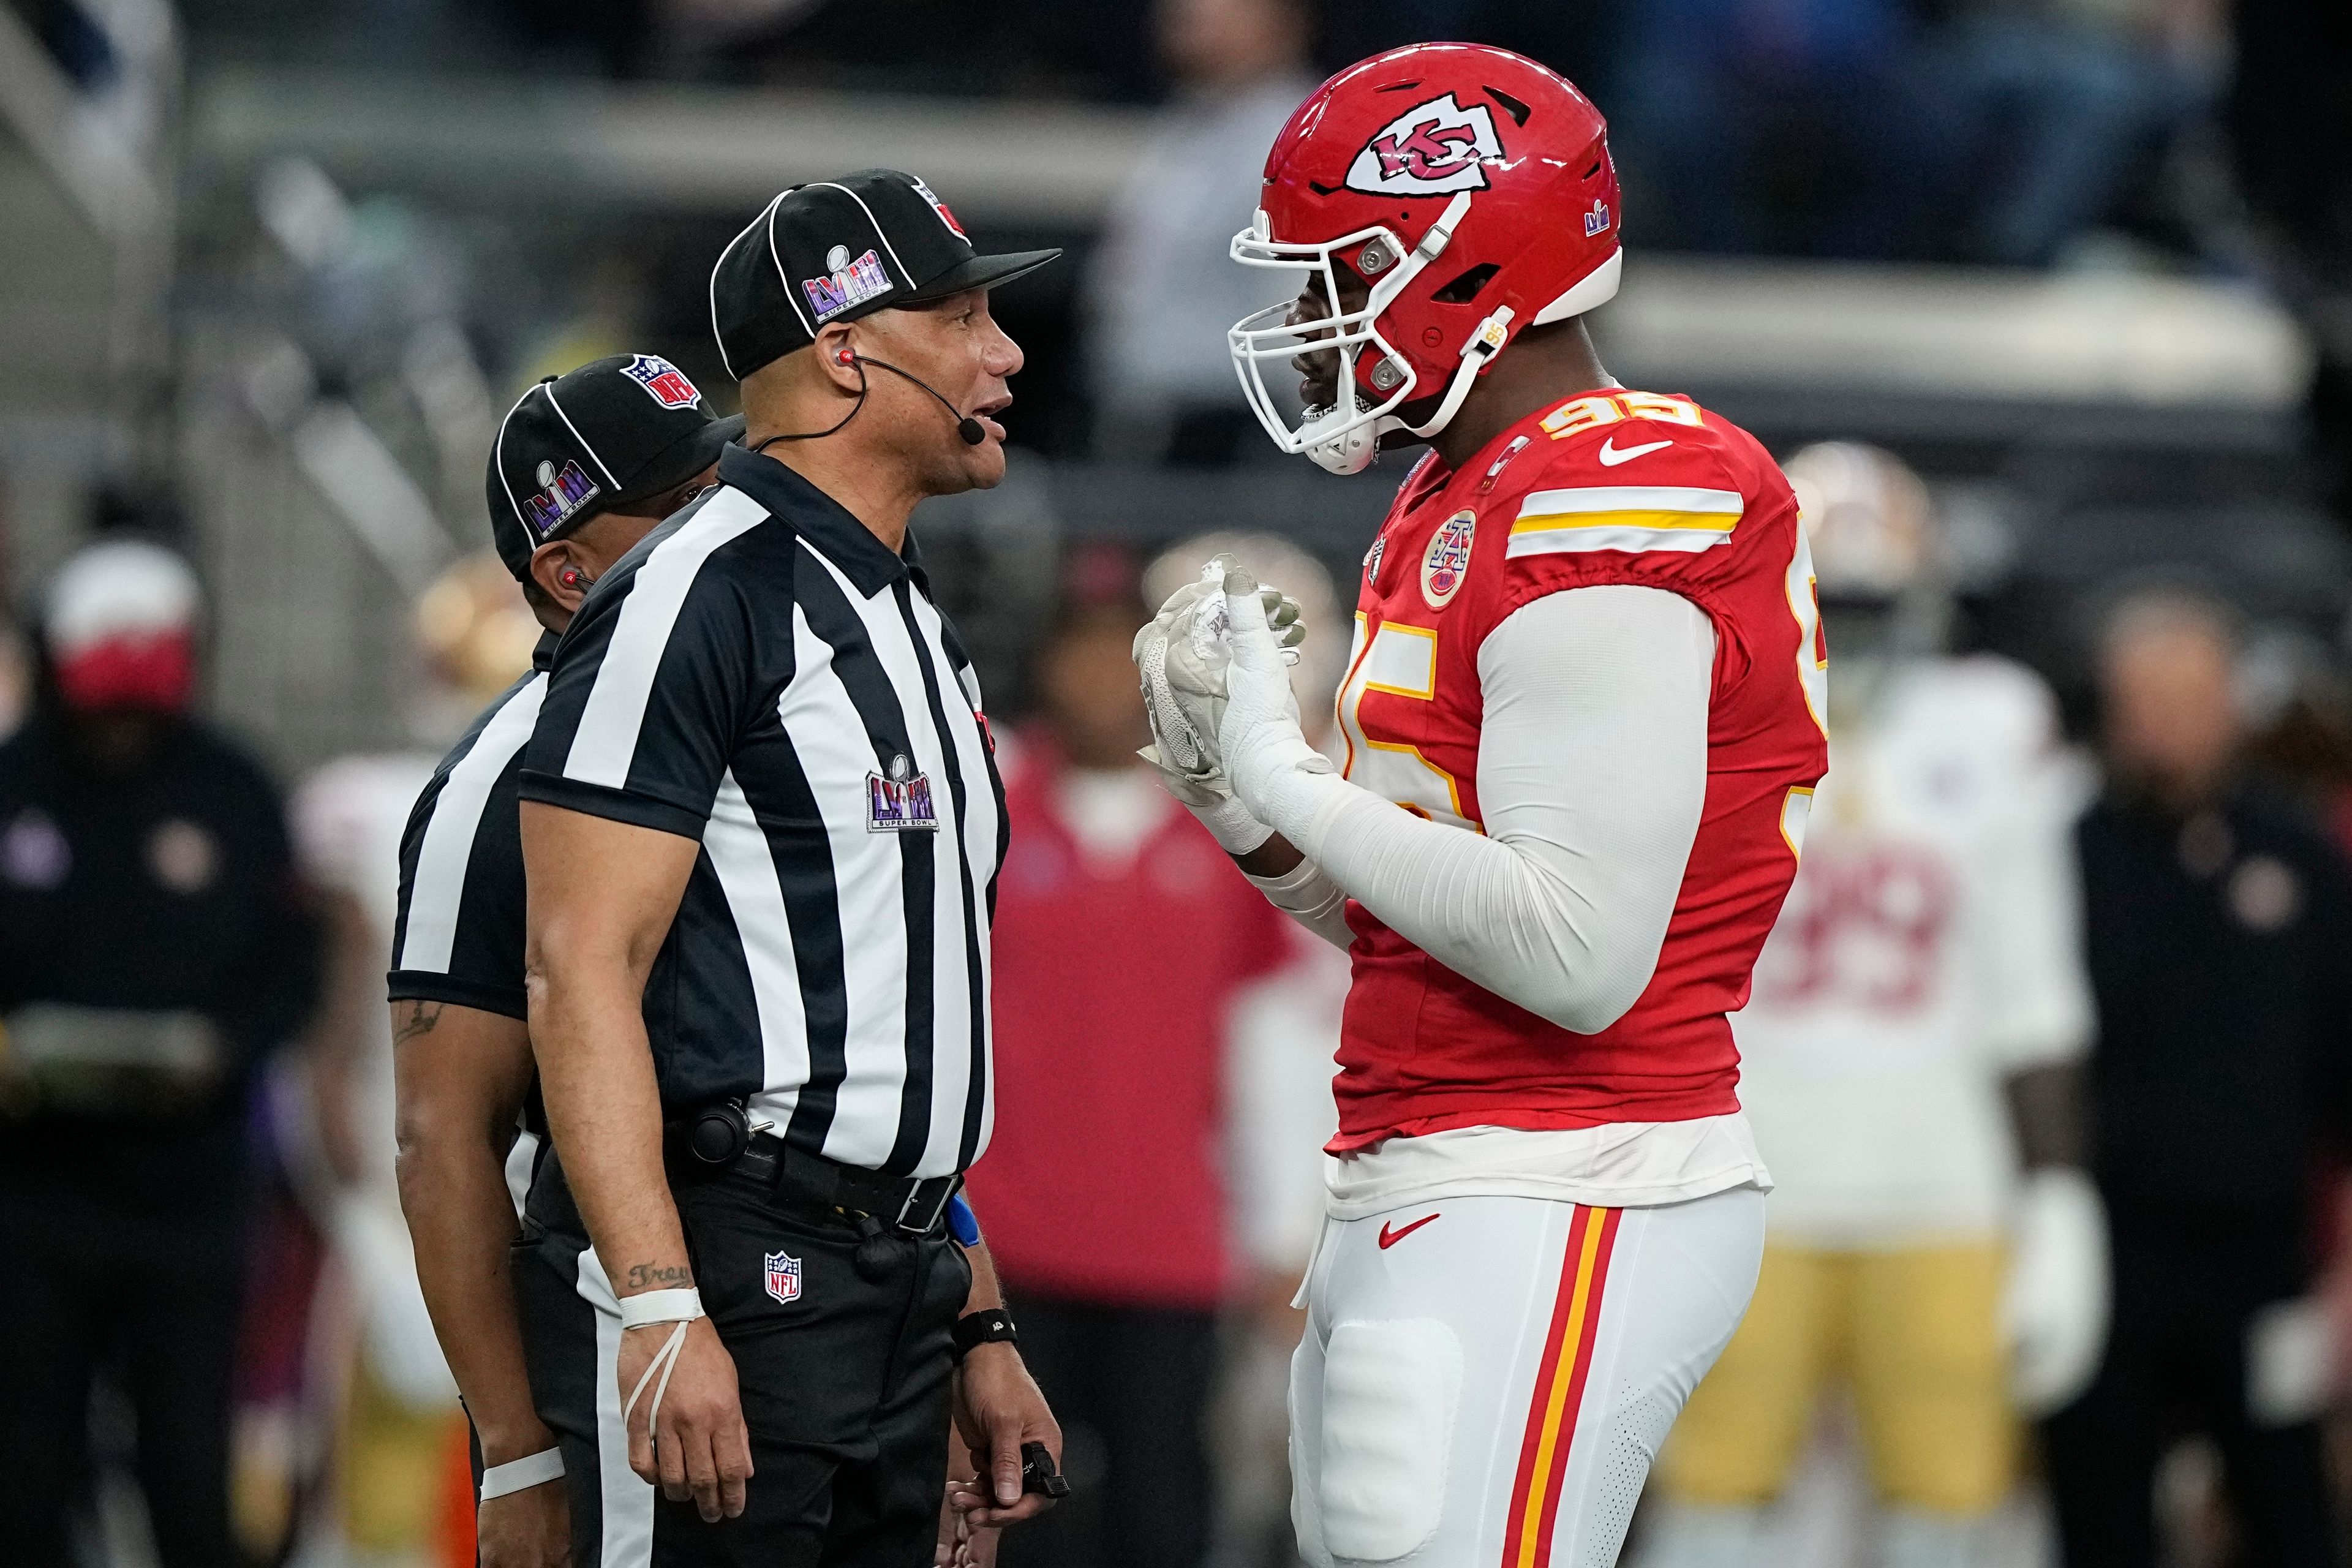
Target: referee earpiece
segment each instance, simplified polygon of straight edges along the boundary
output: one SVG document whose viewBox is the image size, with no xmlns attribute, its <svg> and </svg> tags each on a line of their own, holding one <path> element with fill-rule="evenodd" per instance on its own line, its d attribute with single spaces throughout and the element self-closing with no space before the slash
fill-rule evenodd
<svg viewBox="0 0 2352 1568">
<path fill-rule="evenodd" d="M 836 354 L 836 362 L 843 366 L 853 366 L 858 357 L 853 350 L 844 346 Z"/>
<path fill-rule="evenodd" d="M 579 588 L 584 585 L 586 579 L 577 567 L 566 567 L 561 574 L 560 581 L 563 586 L 571 588 Z"/>
</svg>

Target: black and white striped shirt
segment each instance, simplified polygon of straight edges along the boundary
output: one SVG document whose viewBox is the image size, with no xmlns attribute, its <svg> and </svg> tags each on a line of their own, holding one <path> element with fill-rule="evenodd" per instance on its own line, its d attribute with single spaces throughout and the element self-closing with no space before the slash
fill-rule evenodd
<svg viewBox="0 0 2352 1568">
<path fill-rule="evenodd" d="M 665 1108 L 672 1111 L 737 1096 L 793 1144 L 852 1165 L 925 1177 L 964 1170 L 984 1149 L 992 1121 L 989 1010 L 990 921 L 1008 826 L 971 660 L 932 602 L 919 564 L 892 553 L 847 511 L 779 462 L 730 447 L 720 462 L 721 489 L 655 531 L 599 581 L 561 643 L 520 783 L 522 797 L 698 839 L 702 847 L 642 1005 Z"/>
<path fill-rule="evenodd" d="M 523 753 L 546 692 L 556 638 L 550 633 L 534 650 L 533 670 L 494 700 L 437 766 L 411 812 L 401 841 L 399 890 L 388 991 L 390 1000 L 439 1001 L 521 1018 L 527 1016 L 524 975 L 525 895 L 517 791 Z"/>
</svg>

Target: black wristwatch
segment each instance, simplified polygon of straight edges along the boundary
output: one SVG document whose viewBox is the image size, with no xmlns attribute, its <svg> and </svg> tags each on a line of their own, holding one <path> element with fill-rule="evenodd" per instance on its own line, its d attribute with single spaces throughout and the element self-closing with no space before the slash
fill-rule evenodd
<svg viewBox="0 0 2352 1568">
<path fill-rule="evenodd" d="M 959 1318 L 953 1331 L 955 1355 L 961 1360 L 978 1345 L 993 1342 L 1018 1343 L 1017 1329 L 1008 1311 L 1001 1307 L 975 1310 Z"/>
</svg>

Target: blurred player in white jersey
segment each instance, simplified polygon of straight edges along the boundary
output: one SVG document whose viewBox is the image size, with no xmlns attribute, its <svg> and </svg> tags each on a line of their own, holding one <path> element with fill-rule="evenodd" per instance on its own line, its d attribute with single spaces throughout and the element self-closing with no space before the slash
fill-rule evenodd
<svg viewBox="0 0 2352 1568">
<path fill-rule="evenodd" d="M 2038 678 L 2006 659 L 1944 654 L 1949 605 L 1937 581 L 1926 488 L 1887 453 L 1827 443 L 1797 454 L 1786 467 L 1805 513 L 1826 625 L 1839 652 L 1830 773 L 1816 797 L 1797 882 L 1759 963 L 1750 1004 L 1733 1020 L 1743 1059 L 1742 1100 L 1775 1178 L 1761 1278 L 1746 1322 L 1689 1405 L 1660 1466 L 1668 1503 L 1648 1568 L 1727 1568 L 1760 1560 L 1767 1510 L 1786 1490 L 1826 1393 L 1841 1385 L 1853 1400 L 1871 1484 L 1882 1506 L 1884 1560 L 1898 1568 L 1956 1568 L 1982 1559 L 1985 1520 L 2011 1492 L 2018 1467 L 2017 1406 L 2045 1411 L 2077 1394 L 2097 1365 L 2106 1316 L 2104 1215 L 2079 1163 L 2073 1083 L 2092 1025 L 2080 954 L 2067 789 L 2051 696 Z"/>
</svg>

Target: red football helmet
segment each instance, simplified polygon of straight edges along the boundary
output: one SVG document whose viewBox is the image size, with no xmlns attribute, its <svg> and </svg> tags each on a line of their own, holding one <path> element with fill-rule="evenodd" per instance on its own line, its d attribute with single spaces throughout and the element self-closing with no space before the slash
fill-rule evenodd
<svg viewBox="0 0 2352 1568">
<path fill-rule="evenodd" d="M 1294 112 L 1271 148 L 1255 221 L 1231 242 L 1232 258 L 1252 267 L 1318 268 L 1335 311 L 1340 299 L 1335 259 L 1370 285 L 1364 307 L 1297 326 L 1285 324 L 1287 303 L 1251 314 L 1230 330 L 1229 343 L 1248 402 L 1277 445 L 1343 474 L 1369 466 L 1387 429 L 1433 437 L 1451 420 L 1475 381 L 1518 328 L 1580 315 L 1613 296 L 1620 274 L 1618 184 L 1600 113 L 1575 87 L 1553 71 L 1508 50 L 1475 45 L 1426 43 L 1378 55 L 1335 75 Z M 1339 352 L 1341 396 L 1334 407 L 1307 410 L 1293 428 L 1268 391 L 1262 368 L 1311 348 Z M 1395 412 L 1409 402 L 1441 396 L 1426 422 L 1410 425 Z"/>
</svg>

